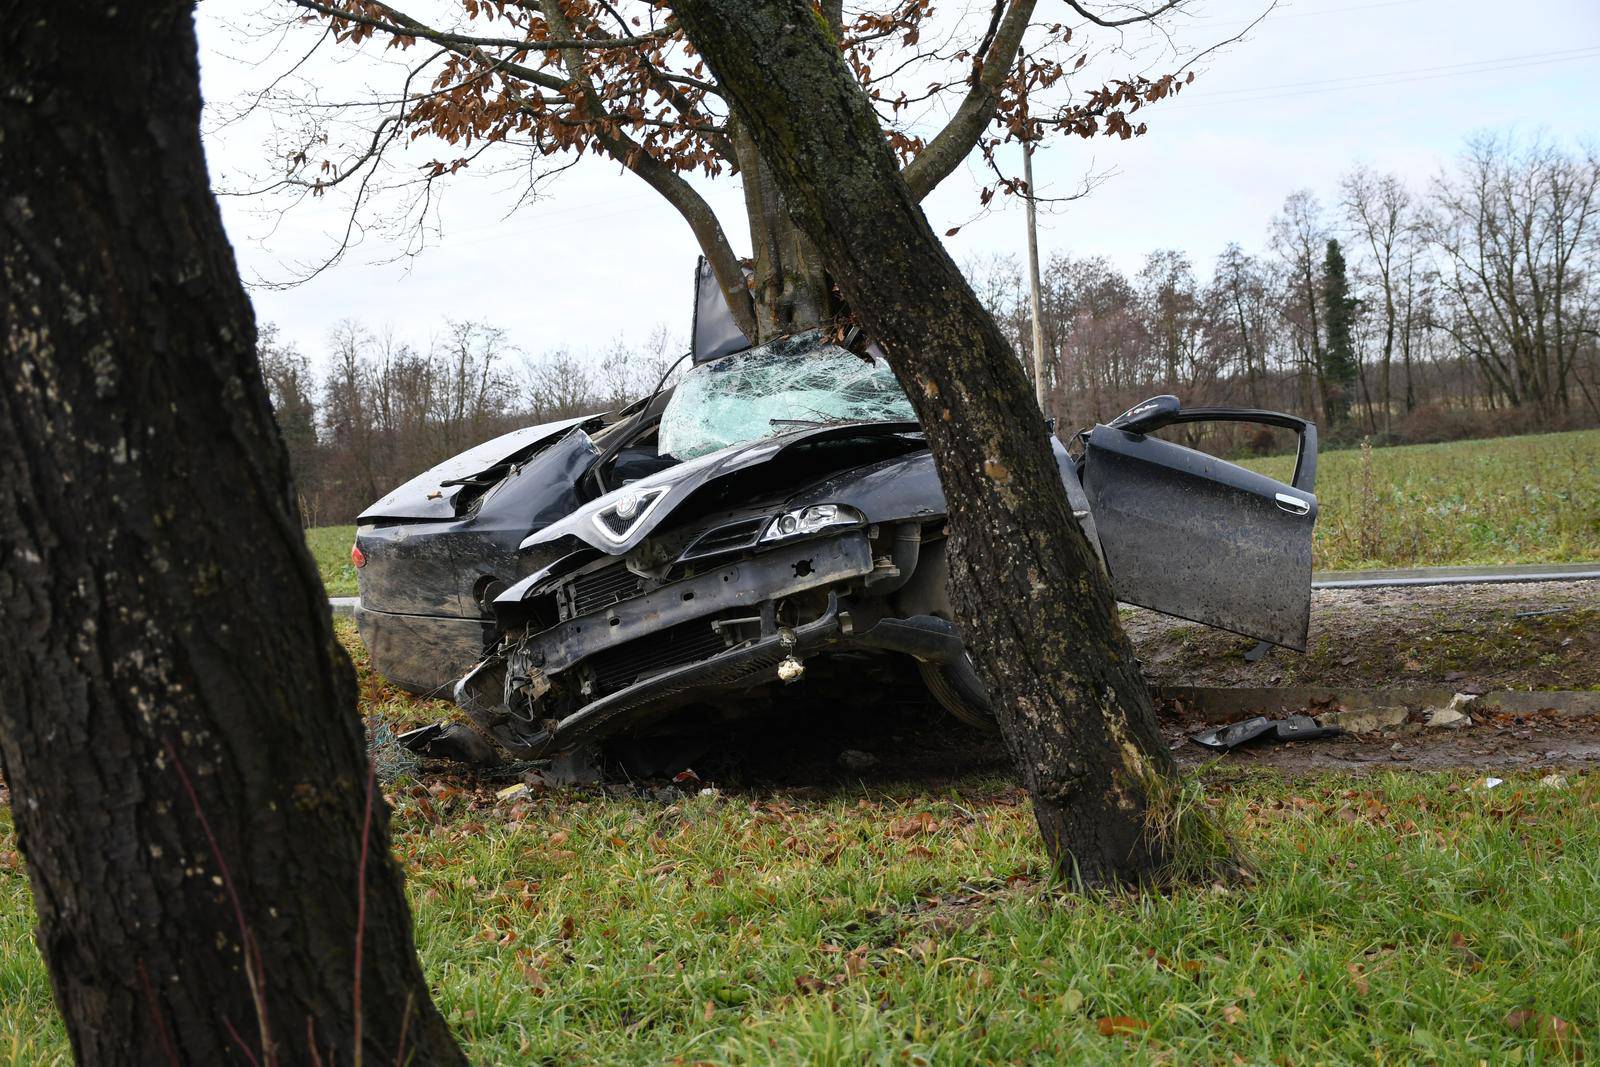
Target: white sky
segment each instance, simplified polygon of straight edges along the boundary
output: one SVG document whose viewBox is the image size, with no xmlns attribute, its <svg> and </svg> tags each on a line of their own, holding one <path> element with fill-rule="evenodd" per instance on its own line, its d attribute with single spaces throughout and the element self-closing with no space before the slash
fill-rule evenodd
<svg viewBox="0 0 1600 1067">
<path fill-rule="evenodd" d="M 1198 80 L 1177 98 L 1143 111 L 1151 132 L 1132 141 L 1056 141 L 1035 157 L 1041 195 L 1068 192 L 1088 170 L 1112 172 L 1091 196 L 1041 218 L 1041 253 L 1104 254 L 1131 271 L 1155 247 L 1187 251 L 1202 274 L 1229 239 L 1259 248 L 1270 218 L 1289 191 L 1307 186 L 1329 201 L 1338 175 L 1359 160 L 1423 183 L 1477 130 L 1513 127 L 1570 141 L 1600 140 L 1600 0 L 1525 0 L 1509 15 L 1505 0 L 1288 0 L 1245 40 L 1203 64 Z M 602 160 L 587 160 L 557 180 L 544 198 L 507 216 L 518 184 L 506 176 L 458 181 L 447 190 L 439 216 L 444 235 L 418 258 L 393 262 L 398 246 L 373 231 L 341 262 L 308 282 L 286 289 L 252 286 L 257 314 L 315 356 L 332 324 L 350 317 L 424 344 L 447 315 L 500 324 L 524 351 L 597 350 L 619 333 L 640 340 L 659 323 L 687 335 L 695 242 L 677 214 L 631 175 Z M 246 282 L 290 278 L 345 222 L 333 198 L 303 205 L 281 220 L 262 217 L 260 200 L 223 198 L 224 215 Z M 207 100 L 225 102 L 279 73 L 289 49 L 257 67 L 243 61 L 268 55 L 271 42 L 242 38 L 232 27 L 251 10 L 236 0 L 211 0 L 199 8 L 202 78 Z M 1013 203 L 969 224 L 946 243 L 957 260 L 999 252 L 1022 255 L 1023 211 Z M 260 124 L 242 123 L 208 133 L 207 148 L 215 180 L 238 188 L 243 171 L 260 172 L 264 156 Z M 926 204 L 937 233 L 972 218 L 982 175 L 970 160 Z M 1262 0 L 1198 0 L 1189 39 L 1200 44 L 1228 36 L 1261 8 Z M 704 186 L 739 251 L 748 251 L 732 180 Z M 323 76 L 348 90 L 369 77 L 351 65 Z M 1066 16 L 1042 0 L 1039 21 Z"/>
</svg>

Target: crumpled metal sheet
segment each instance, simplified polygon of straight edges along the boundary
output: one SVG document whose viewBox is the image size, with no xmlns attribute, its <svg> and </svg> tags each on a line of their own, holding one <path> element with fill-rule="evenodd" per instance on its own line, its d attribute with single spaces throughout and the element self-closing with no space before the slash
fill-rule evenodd
<svg viewBox="0 0 1600 1067">
<path fill-rule="evenodd" d="M 822 342 L 816 332 L 773 342 L 760 348 L 725 356 L 689 370 L 663 413 L 659 434 L 659 451 L 685 461 L 729 446 L 780 434 L 811 425 L 858 421 L 912 421 L 915 413 L 884 358 L 857 355 L 837 345 Z"/>
</svg>

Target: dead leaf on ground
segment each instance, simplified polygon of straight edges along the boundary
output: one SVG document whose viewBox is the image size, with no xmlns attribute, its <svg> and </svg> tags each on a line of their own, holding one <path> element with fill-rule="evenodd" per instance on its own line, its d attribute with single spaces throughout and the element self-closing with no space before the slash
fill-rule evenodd
<svg viewBox="0 0 1600 1067">
<path fill-rule="evenodd" d="M 811 975 L 805 974 L 800 974 L 795 977 L 795 985 L 798 991 L 802 993 L 814 994 L 823 992 L 828 988 L 828 984 L 824 981 Z"/>
<path fill-rule="evenodd" d="M 1448 941 L 1451 951 L 1467 964 L 1473 970 L 1479 969 L 1483 964 L 1482 959 L 1473 951 L 1464 935 L 1459 932 L 1453 932 Z"/>
<path fill-rule="evenodd" d="M 1532 1009 L 1523 1008 L 1510 1011 L 1503 1020 L 1507 1028 L 1524 1036 L 1534 1037 L 1548 1048 L 1562 1055 L 1569 1055 L 1578 1051 L 1577 1047 L 1580 1037 L 1580 1031 L 1575 1025 L 1556 1015 L 1540 1013 Z"/>
<path fill-rule="evenodd" d="M 1097 1022 L 1098 1031 L 1103 1036 L 1135 1035 L 1147 1029 L 1149 1024 L 1142 1020 L 1127 1016 L 1101 1017 Z"/>
<path fill-rule="evenodd" d="M 1230 1025 L 1236 1025 L 1243 1021 L 1246 1014 L 1244 1009 L 1240 1006 L 1236 1004 L 1229 1004 L 1224 1007 L 1222 1013 L 1224 1021 Z"/>
</svg>

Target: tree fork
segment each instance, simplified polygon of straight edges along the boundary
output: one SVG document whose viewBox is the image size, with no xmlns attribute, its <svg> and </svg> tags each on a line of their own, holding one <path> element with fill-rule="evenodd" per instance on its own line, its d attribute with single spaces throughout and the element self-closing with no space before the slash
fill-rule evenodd
<svg viewBox="0 0 1600 1067">
<path fill-rule="evenodd" d="M 388 810 L 370 777 L 350 664 L 333 637 L 323 592 L 299 529 L 285 448 L 273 422 L 255 354 L 255 324 L 210 189 L 202 150 L 196 42 L 190 5 L 171 2 L 106 7 L 35 0 L 8 4 L 0 37 L 7 59 L 0 74 L 0 444 L 0 642 L 0 749 L 39 918 L 37 938 L 79 1064 L 465 1063 L 430 996 L 412 946 L 411 918 L 388 834 Z"/>
<path fill-rule="evenodd" d="M 969 647 L 990 690 L 1009 750 L 1031 795 L 1045 845 L 1058 871 L 1085 887 L 1134 884 L 1232 869 L 1232 858 L 1202 810 L 1186 801 L 1101 567 L 1071 514 L 1026 376 L 1003 336 L 933 232 L 898 169 L 865 95 L 850 75 L 829 26 L 805 0 L 674 0 L 675 11 L 765 157 L 796 223 L 814 240 L 843 295 L 887 354 L 927 433 L 950 507 L 952 596 Z"/>
</svg>

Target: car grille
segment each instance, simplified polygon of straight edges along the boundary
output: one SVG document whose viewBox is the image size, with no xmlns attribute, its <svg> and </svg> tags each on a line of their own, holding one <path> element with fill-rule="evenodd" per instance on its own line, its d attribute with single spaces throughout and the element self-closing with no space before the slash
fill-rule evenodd
<svg viewBox="0 0 1600 1067">
<path fill-rule="evenodd" d="M 594 672 L 597 683 L 603 692 L 609 693 L 632 684 L 642 676 L 705 659 L 727 649 L 722 636 L 713 629 L 709 619 L 701 619 L 670 627 L 656 633 L 595 654 L 586 661 Z"/>
<path fill-rule="evenodd" d="M 739 521 L 718 527 L 704 534 L 689 546 L 680 558 L 692 559 L 747 547 L 754 544 L 767 520 L 766 515 Z"/>
<path fill-rule="evenodd" d="M 644 579 L 631 571 L 622 562 L 579 576 L 566 586 L 566 599 L 570 609 L 569 617 L 582 616 L 635 597 L 643 591 Z"/>
</svg>

